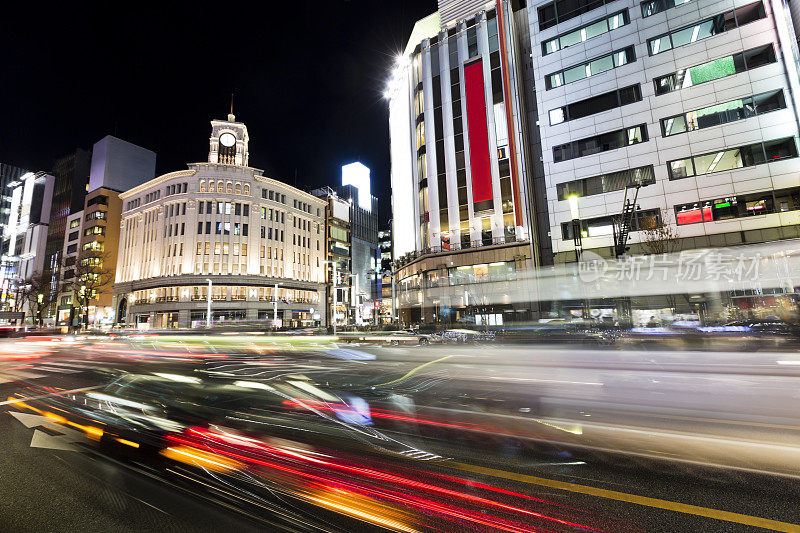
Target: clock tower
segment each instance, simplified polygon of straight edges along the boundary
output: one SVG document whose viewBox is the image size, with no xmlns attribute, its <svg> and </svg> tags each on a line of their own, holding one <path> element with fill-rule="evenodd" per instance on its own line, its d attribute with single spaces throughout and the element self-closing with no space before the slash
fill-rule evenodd
<svg viewBox="0 0 800 533">
<path fill-rule="evenodd" d="M 248 146 L 249 138 L 247 128 L 242 122 L 236 122 L 232 111 L 228 116 L 226 121 L 216 120 L 211 121 L 212 130 L 209 142 L 209 151 L 208 162 L 242 166 L 248 166 L 249 158 Z"/>
</svg>

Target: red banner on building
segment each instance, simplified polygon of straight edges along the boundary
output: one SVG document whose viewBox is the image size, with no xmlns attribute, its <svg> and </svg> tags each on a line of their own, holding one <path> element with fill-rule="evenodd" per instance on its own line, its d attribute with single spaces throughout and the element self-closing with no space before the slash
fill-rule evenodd
<svg viewBox="0 0 800 533">
<path fill-rule="evenodd" d="M 493 197 L 488 138 L 482 59 L 464 66 L 466 108 L 472 180 L 473 202 L 476 204 L 487 201 L 480 209 L 476 205 L 476 210 L 492 209 L 491 201 Z"/>
</svg>

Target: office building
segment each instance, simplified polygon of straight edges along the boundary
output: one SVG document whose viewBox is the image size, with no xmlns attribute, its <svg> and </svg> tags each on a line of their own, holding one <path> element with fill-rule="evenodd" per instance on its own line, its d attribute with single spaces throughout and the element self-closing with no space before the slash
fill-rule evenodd
<svg viewBox="0 0 800 533">
<path fill-rule="evenodd" d="M 391 220 L 389 229 L 379 230 L 378 235 L 378 257 L 380 277 L 379 278 L 379 292 L 380 296 L 379 311 L 379 323 L 386 324 L 392 323 L 394 319 L 393 306 L 394 299 L 392 247 Z"/>
<path fill-rule="evenodd" d="M 164 174 L 120 194 L 122 202 L 121 228 L 114 287 L 114 306 L 117 322 L 142 329 L 205 325 L 208 318 L 216 323 L 226 321 L 261 320 L 275 327 L 297 327 L 325 325 L 325 313 L 319 310 L 325 299 L 324 250 L 325 201 L 263 174 L 261 170 L 249 167 L 249 138 L 247 127 L 230 114 L 227 120 L 212 120 L 208 162 L 188 164 L 188 169 Z M 212 300 L 211 316 L 207 317 L 208 294 Z"/>
<path fill-rule="evenodd" d="M 121 192 L 153 178 L 155 174 L 156 154 L 150 150 L 112 136 L 107 136 L 94 144 L 90 153 L 89 173 L 83 192 L 74 187 L 70 191 L 69 211 L 64 218 L 60 249 L 56 251 L 59 270 L 57 280 L 56 324 L 62 326 L 77 325 L 76 318 L 87 313 L 84 323 L 96 326 L 108 326 L 113 323 L 114 311 L 112 304 L 112 283 L 114 279 L 118 246 L 122 203 L 119 197 Z M 86 289 L 85 284 L 76 279 L 76 271 L 83 276 L 102 273 L 104 283 L 91 289 L 98 294 L 86 303 L 88 308 L 84 310 L 76 293 Z M 95 272 L 86 272 L 85 268 L 75 267 L 79 263 L 87 264 L 99 261 Z M 83 157 L 78 157 L 71 160 L 80 162 L 83 170 Z M 56 232 L 50 232 L 51 239 L 56 240 Z"/>
<path fill-rule="evenodd" d="M 25 169 L 4 163 L 0 163 L 0 235 L 5 235 L 8 227 L 11 211 L 12 188 L 9 186 L 19 181 L 22 176 L 27 174 L 31 171 Z M 10 280 L 15 277 L 15 270 L 16 262 L 12 261 L 8 254 L 8 242 L 3 238 L 0 250 L 0 300 L 4 304 L 7 300 L 9 296 L 7 291 L 10 285 Z"/>
<path fill-rule="evenodd" d="M 45 267 L 45 250 L 53 189 L 54 177 L 44 172 L 28 172 L 20 177 L 17 181 L 10 183 L 11 199 L 8 223 L 3 234 L 3 248 L 8 251 L 4 259 L 9 265 L 9 276 L 6 281 L 4 289 L 7 293 L 8 301 L 19 300 L 17 308 L 29 316 L 31 310 L 27 308 L 28 303 L 22 295 L 26 287 L 43 279 Z"/>
<path fill-rule="evenodd" d="M 326 201 L 325 216 L 325 225 L 326 231 L 324 243 L 325 255 L 325 278 L 327 287 L 325 301 L 326 324 L 344 326 L 355 324 L 356 318 L 353 295 L 352 251 L 351 230 L 351 204 L 348 200 L 341 198 L 333 188 L 329 187 L 312 190 L 313 195 Z"/>
<path fill-rule="evenodd" d="M 552 246 L 556 263 L 573 262 L 583 249 L 609 258 L 622 251 L 614 246 L 625 198 L 632 199 L 628 243 L 630 255 L 652 253 L 650 227 L 665 224 L 675 235 L 675 251 L 800 238 L 800 184 L 798 180 L 798 101 L 800 89 L 790 15 L 781 1 L 698 1 L 649 0 L 640 2 L 582 0 L 575 3 L 539 2 L 528 4 L 534 84 L 545 171 Z"/>
<path fill-rule="evenodd" d="M 339 281 L 350 290 L 349 299 L 352 314 L 347 323 L 358 325 L 368 324 L 375 321 L 375 311 L 378 299 L 377 278 L 377 253 L 378 246 L 377 223 L 377 198 L 371 195 L 370 169 L 358 161 L 342 166 L 342 185 L 338 187 L 327 187 L 311 191 L 314 195 L 328 200 L 330 217 L 328 227 L 341 229 L 329 229 L 330 246 L 336 246 L 338 251 L 329 251 L 329 259 L 342 263 L 336 268 L 343 267 Z M 345 242 L 348 251 L 347 260 L 343 254 Z M 332 266 L 329 266 L 329 281 L 332 274 Z M 347 208 L 346 222 L 343 212 Z M 341 241 L 346 237 L 347 241 Z"/>
<path fill-rule="evenodd" d="M 536 211 L 535 195 L 543 193 L 543 178 L 535 145 L 530 140 L 537 134 L 526 117 L 525 80 L 529 73 L 527 10 L 517 2 L 439 1 L 439 11 L 417 23 L 395 69 L 385 95 L 389 101 L 392 175 L 393 239 L 399 314 L 402 323 L 478 323 L 490 315 L 493 324 L 530 317 L 530 303 L 521 295 L 514 295 L 508 282 L 549 254 L 547 234 L 538 235 L 535 221 L 547 220 Z M 502 295 L 499 302 L 486 303 L 488 292 Z"/>
<path fill-rule="evenodd" d="M 90 175 L 91 152 L 77 148 L 74 152 L 57 160 L 53 167 L 54 183 L 53 194 L 45 253 L 45 274 L 51 277 L 51 288 L 53 293 L 57 293 L 59 288 L 59 272 L 62 259 L 61 253 L 63 249 L 67 217 L 83 209 Z"/>
</svg>

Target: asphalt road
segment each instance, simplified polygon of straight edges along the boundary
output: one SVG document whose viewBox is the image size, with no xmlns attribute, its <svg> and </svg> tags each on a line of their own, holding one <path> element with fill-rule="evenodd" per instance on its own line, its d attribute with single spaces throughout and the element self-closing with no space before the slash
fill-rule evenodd
<svg viewBox="0 0 800 533">
<path fill-rule="evenodd" d="M 449 459 L 420 466 L 433 472 L 461 477 L 542 500 L 530 507 L 544 513 L 556 509 L 579 522 L 597 524 L 604 530 L 655 531 L 662 532 L 800 530 L 800 483 L 789 478 L 743 472 L 680 468 L 643 458 L 609 462 L 571 455 L 559 449 L 520 450 L 512 439 L 506 445 L 494 443 L 483 448 L 439 441 L 426 442 L 426 449 Z M 267 512 L 249 508 L 240 513 L 221 499 L 196 486 L 176 484 L 159 473 L 99 456 L 88 443 L 72 438 L 68 431 L 15 414 L 21 410 L 6 402 L 0 418 L 0 531 L 61 532 L 83 530 L 112 531 L 258 531 L 292 528 Z M 140 368 L 143 363 L 92 358 L 88 360 L 68 355 L 56 355 L 27 360 L 0 361 L 0 402 L 17 392 L 29 396 L 29 384 L 71 390 L 103 385 L 92 367 L 109 366 Z M 175 371 L 209 365 L 204 362 L 181 362 L 158 366 Z M 415 350 L 409 369 L 431 360 L 423 349 Z M 275 371 L 275 361 L 265 355 L 262 368 Z M 248 372 L 262 367 L 258 360 L 248 361 Z M 291 355 L 280 364 L 291 364 Z"/>
</svg>

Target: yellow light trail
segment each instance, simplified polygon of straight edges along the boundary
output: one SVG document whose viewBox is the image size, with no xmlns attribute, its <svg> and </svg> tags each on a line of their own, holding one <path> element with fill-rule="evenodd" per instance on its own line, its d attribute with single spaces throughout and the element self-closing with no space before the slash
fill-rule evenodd
<svg viewBox="0 0 800 533">
<path fill-rule="evenodd" d="M 737 513 L 676 502 L 572 483 L 478 466 L 455 462 L 451 462 L 450 465 L 458 469 L 475 473 L 543 486 L 550 488 L 620 501 L 661 509 L 768 529 L 786 533 L 800 533 L 800 525 Z"/>
<path fill-rule="evenodd" d="M 401 377 L 391 381 L 377 385 L 374 387 L 389 385 L 403 380 L 409 377 L 426 366 L 454 357 L 450 355 L 441 358 L 424 363 L 414 368 L 410 371 Z"/>
</svg>

